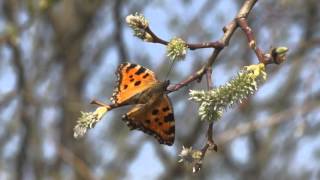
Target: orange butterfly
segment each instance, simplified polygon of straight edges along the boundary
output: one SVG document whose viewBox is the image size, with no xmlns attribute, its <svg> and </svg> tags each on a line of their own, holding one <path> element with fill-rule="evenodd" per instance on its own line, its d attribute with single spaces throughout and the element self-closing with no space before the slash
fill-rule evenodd
<svg viewBox="0 0 320 180">
<path fill-rule="evenodd" d="M 165 93 L 166 90 L 170 82 L 168 81 L 160 82 L 152 71 L 137 64 L 126 63 L 119 65 L 117 72 L 118 82 L 112 98 L 113 103 L 120 106 L 125 105 L 136 105 L 128 112 L 122 118 L 127 124 L 131 130 L 136 129 L 140 130 L 148 134 L 153 136 L 158 140 L 160 144 L 172 145 L 174 143 L 175 133 L 175 124 L 173 110 L 169 97 Z"/>
</svg>

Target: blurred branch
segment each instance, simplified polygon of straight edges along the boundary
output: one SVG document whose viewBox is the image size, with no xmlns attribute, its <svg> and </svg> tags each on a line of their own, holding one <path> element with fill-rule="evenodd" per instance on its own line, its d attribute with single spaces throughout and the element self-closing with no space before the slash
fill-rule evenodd
<svg viewBox="0 0 320 180">
<path fill-rule="evenodd" d="M 173 163 L 172 159 L 168 153 L 166 152 L 162 146 L 158 146 L 157 143 L 158 142 L 152 141 L 154 145 L 154 146 L 157 156 L 159 156 L 159 158 L 162 162 L 162 163 L 165 167 L 167 164 L 171 164 Z"/>
<path fill-rule="evenodd" d="M 126 141 L 117 142 L 116 153 L 117 151 L 116 157 L 115 155 L 114 159 L 104 168 L 109 170 L 105 172 L 106 173 L 102 179 L 119 179 L 123 178 L 123 177 L 127 171 L 127 169 L 130 164 L 129 162 L 131 162 L 135 159 L 137 154 L 139 153 L 145 142 L 146 137 L 143 137 L 139 139 L 131 145 L 127 145 Z M 125 141 L 125 138 L 121 139 Z"/>
<path fill-rule="evenodd" d="M 311 111 L 316 108 L 320 108 L 320 102 L 318 101 L 311 101 L 299 106 L 293 107 L 275 114 L 266 119 L 262 121 L 253 121 L 246 123 L 240 125 L 235 128 L 228 130 L 217 136 L 217 141 L 221 144 L 225 144 L 230 141 L 238 137 L 258 130 L 264 128 L 271 127 L 278 124 L 282 123 L 286 121 L 293 120 L 292 116 L 297 112 L 302 113 L 306 113 Z"/>
<path fill-rule="evenodd" d="M 89 179 L 87 180 L 94 179 L 94 177 L 92 174 L 90 169 L 82 159 L 76 156 L 73 152 L 62 145 L 60 145 L 58 151 L 59 154 L 62 159 L 63 160 L 67 163 L 71 165 L 73 168 L 74 166 L 76 170 L 83 178 L 84 179 Z"/>
<path fill-rule="evenodd" d="M 25 165 L 26 165 L 28 149 L 29 149 L 29 143 L 31 139 L 31 121 L 29 117 L 27 112 L 27 108 L 22 108 L 24 107 L 28 107 L 29 105 L 31 95 L 28 90 L 27 87 L 27 80 L 25 76 L 25 71 L 24 66 L 22 62 L 22 58 L 21 53 L 19 46 L 15 43 L 9 40 L 8 44 L 11 49 L 13 54 L 12 58 L 12 62 L 17 78 L 16 92 L 21 96 L 21 102 L 19 107 L 17 108 L 21 110 L 21 115 L 19 119 L 24 129 L 24 133 L 22 136 L 22 138 L 17 158 L 17 178 L 22 180 Z M 10 19 L 14 19 L 12 17 L 14 13 L 15 12 L 7 12 L 9 13 L 5 15 Z M 14 21 L 10 23 L 14 24 Z M 9 7 L 7 8 L 11 8 L 13 7 Z"/>
<path fill-rule="evenodd" d="M 6 42 L 12 54 L 12 64 L 16 78 L 16 85 L 14 94 L 10 95 L 12 96 L 19 95 L 19 101 L 17 109 L 19 113 L 18 118 L 22 126 L 21 138 L 18 149 L 16 160 L 16 179 L 23 179 L 28 162 L 33 158 L 27 155 L 29 154 L 31 147 L 31 143 L 33 139 L 33 129 L 32 119 L 33 111 L 30 111 L 33 99 L 32 98 L 32 89 L 28 85 L 28 80 L 26 72 L 26 68 L 23 62 L 23 53 L 20 40 L 19 39 L 23 31 L 31 27 L 34 18 L 29 18 L 27 22 L 23 25 L 19 25 L 18 15 L 22 4 L 21 4 L 16 1 L 6 1 L 3 3 L 4 15 L 8 28 L 9 28 L 6 34 Z"/>
<path fill-rule="evenodd" d="M 0 109 L 7 105 L 11 101 L 16 97 L 17 93 L 14 91 L 7 93 L 3 95 L 1 95 L 0 104 Z"/>
<path fill-rule="evenodd" d="M 122 9 L 122 6 L 125 1 L 126 0 L 117 0 L 114 5 L 113 16 L 114 16 L 115 24 L 114 36 L 115 40 L 114 41 L 117 47 L 120 61 L 123 62 L 127 60 L 128 59 L 128 55 L 127 54 L 126 49 L 123 38 L 123 34 L 122 17 L 121 13 Z"/>
<path fill-rule="evenodd" d="M 115 35 L 107 35 L 107 37 L 105 37 L 103 41 L 97 45 L 97 49 L 98 48 L 94 54 L 91 61 L 90 62 L 95 65 L 99 64 L 100 62 L 103 58 L 102 59 L 103 55 L 109 50 L 110 46 L 111 48 L 114 44 L 114 40 L 109 37 L 111 36 L 115 36 Z M 88 71 L 92 69 L 88 68 Z M 117 33 L 115 32 L 113 32 L 113 34 Z"/>
</svg>

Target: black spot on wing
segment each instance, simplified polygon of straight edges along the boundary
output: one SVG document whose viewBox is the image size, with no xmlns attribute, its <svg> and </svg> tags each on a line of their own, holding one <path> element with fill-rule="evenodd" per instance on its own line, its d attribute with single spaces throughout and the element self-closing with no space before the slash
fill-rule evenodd
<svg viewBox="0 0 320 180">
<path fill-rule="evenodd" d="M 164 131 L 167 135 L 170 135 L 175 133 L 175 126 L 171 126 L 169 129 Z"/>
<path fill-rule="evenodd" d="M 141 81 L 137 81 L 133 84 L 136 86 L 140 85 L 141 83 Z"/>
<path fill-rule="evenodd" d="M 154 109 L 152 112 L 152 115 L 157 115 L 159 111 L 158 109 Z"/>
<path fill-rule="evenodd" d="M 173 113 L 172 113 L 168 114 L 168 115 L 164 117 L 164 121 L 166 122 L 170 122 L 174 121 L 174 117 Z"/>
<path fill-rule="evenodd" d="M 152 122 L 148 119 L 143 121 L 147 123 L 145 124 L 138 124 L 134 123 L 133 119 L 130 119 L 127 114 L 126 114 L 122 116 L 122 120 L 125 121 L 128 126 L 130 130 L 134 130 L 134 129 L 142 131 L 145 133 L 150 135 L 157 139 L 157 141 L 161 144 L 167 145 L 170 146 L 174 143 L 174 136 L 175 130 L 174 126 L 170 127 L 167 131 L 164 131 L 164 135 L 164 136 L 155 131 L 154 130 L 147 127 L 146 124 L 148 124 L 147 120 L 148 121 Z M 155 117 L 155 121 L 159 121 L 159 119 Z M 161 126 L 162 124 L 161 122 L 157 123 Z M 166 133 L 168 136 L 165 135 Z"/>
<path fill-rule="evenodd" d="M 148 119 L 144 121 L 146 122 L 145 123 L 149 125 L 150 125 L 151 121 Z"/>
<path fill-rule="evenodd" d="M 137 66 L 137 64 L 131 64 L 126 68 L 126 72 L 130 72 L 129 71 Z"/>
<path fill-rule="evenodd" d="M 149 73 L 146 73 L 143 77 L 144 79 L 148 77 L 149 75 Z"/>
<path fill-rule="evenodd" d="M 128 88 L 128 85 L 126 83 L 123 88 L 126 89 Z"/>
<path fill-rule="evenodd" d="M 161 111 L 165 112 L 170 110 L 168 106 L 167 106 L 161 109 L 163 110 Z"/>
<path fill-rule="evenodd" d="M 143 67 L 140 67 L 138 71 L 135 72 L 136 75 L 139 75 L 145 72 L 147 70 Z"/>
</svg>

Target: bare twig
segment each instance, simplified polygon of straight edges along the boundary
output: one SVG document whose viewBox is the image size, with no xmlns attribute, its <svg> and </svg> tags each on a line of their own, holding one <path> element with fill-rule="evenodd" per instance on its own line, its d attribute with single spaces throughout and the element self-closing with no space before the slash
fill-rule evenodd
<svg viewBox="0 0 320 180">
<path fill-rule="evenodd" d="M 219 41 L 214 41 L 216 42 L 212 42 L 194 43 L 186 43 L 187 46 L 190 50 L 194 50 L 204 48 L 221 48 L 225 45 Z M 146 28 L 146 32 L 151 35 L 153 41 L 151 42 L 153 43 L 157 43 L 165 45 L 168 45 L 169 42 L 165 40 L 164 40 L 159 37 L 151 30 L 149 26 Z"/>
<path fill-rule="evenodd" d="M 192 82 L 196 80 L 201 81 L 202 76 L 206 73 L 206 69 L 207 68 L 203 67 L 202 68 L 193 74 L 188 77 L 184 80 L 179 83 L 178 83 L 175 85 L 171 85 L 167 88 L 168 92 L 168 93 L 176 91 Z"/>
<path fill-rule="evenodd" d="M 259 61 L 260 62 L 265 64 L 269 64 L 273 63 L 272 56 L 268 56 L 264 54 L 262 50 L 257 46 L 256 40 L 253 33 L 252 29 L 249 25 L 246 18 L 240 17 L 238 18 L 236 18 L 237 23 L 242 30 L 245 34 L 247 38 L 249 47 L 254 51 Z"/>
</svg>

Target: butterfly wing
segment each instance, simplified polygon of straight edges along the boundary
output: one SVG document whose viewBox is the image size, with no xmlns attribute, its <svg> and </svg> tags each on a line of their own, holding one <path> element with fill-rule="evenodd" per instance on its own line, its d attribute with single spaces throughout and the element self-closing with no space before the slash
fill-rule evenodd
<svg viewBox="0 0 320 180">
<path fill-rule="evenodd" d="M 160 144 L 172 145 L 174 143 L 175 133 L 175 124 L 173 111 L 172 106 L 170 100 L 167 95 L 163 95 L 163 97 L 159 98 L 153 105 L 147 104 L 139 104 L 135 106 L 127 113 L 123 116 L 123 120 L 126 122 L 130 129 L 137 129 L 143 131 L 143 132 L 153 136 L 158 140 Z"/>
<path fill-rule="evenodd" d="M 116 87 L 112 98 L 112 102 L 118 104 L 120 104 L 127 101 L 132 97 L 140 93 L 149 88 L 153 85 L 159 81 L 156 78 L 154 73 L 150 70 L 146 68 L 136 64 L 126 63 L 119 65 L 118 69 L 116 73 L 118 78 L 117 86 Z"/>
</svg>

